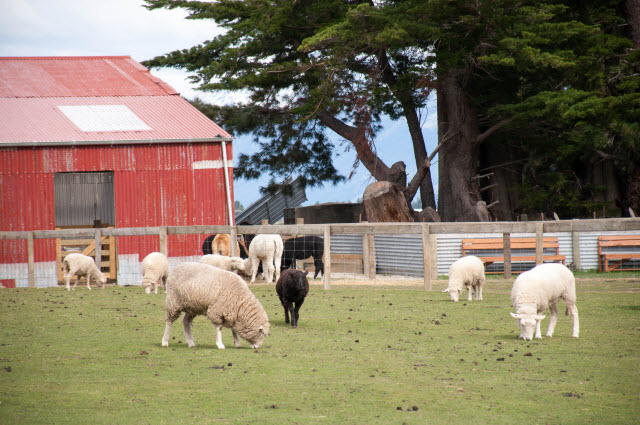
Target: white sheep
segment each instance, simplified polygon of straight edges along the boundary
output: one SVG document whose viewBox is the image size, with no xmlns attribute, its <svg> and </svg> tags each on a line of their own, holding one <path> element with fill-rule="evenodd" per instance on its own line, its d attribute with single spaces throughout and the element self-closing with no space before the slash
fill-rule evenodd
<svg viewBox="0 0 640 425">
<path fill-rule="evenodd" d="M 70 283 L 71 276 L 77 275 L 76 281 L 73 286 L 74 291 L 78 282 L 82 276 L 86 276 L 86 283 L 89 290 L 91 290 L 90 283 L 92 276 L 95 280 L 97 285 L 99 285 L 103 290 L 107 282 L 107 279 L 103 273 L 97 267 L 93 258 L 80 253 L 69 253 L 64 259 L 62 263 L 62 270 L 65 275 L 65 286 L 67 290 L 71 290 Z"/>
<path fill-rule="evenodd" d="M 275 269 L 275 281 L 279 280 L 283 248 L 283 241 L 279 234 L 261 234 L 254 237 L 251 242 L 249 248 L 249 257 L 251 264 L 251 285 L 255 282 L 259 262 L 262 261 L 262 265 L 263 271 L 266 275 L 266 282 L 271 284 L 273 277 L 273 273 Z"/>
<path fill-rule="evenodd" d="M 226 270 L 231 272 L 238 271 L 244 272 L 245 268 L 243 259 L 239 257 L 233 257 L 225 256 L 217 254 L 209 254 L 202 256 L 199 263 L 206 264 Z"/>
<path fill-rule="evenodd" d="M 572 337 L 579 338 L 579 326 L 578 311 L 576 305 L 575 279 L 571 271 L 564 265 L 557 263 L 548 263 L 539 265 L 521 274 L 515 281 L 512 288 L 511 297 L 516 313 L 510 314 L 518 320 L 518 326 L 521 332 L 519 337 L 531 341 L 535 327 L 535 338 L 541 338 L 540 323 L 546 316 L 541 313 L 548 308 L 551 313 L 550 323 L 546 336 L 552 337 L 558 316 L 557 303 L 560 299 L 564 300 L 566 307 L 565 315 L 572 314 L 573 328 Z"/>
<path fill-rule="evenodd" d="M 485 282 L 484 263 L 477 256 L 466 256 L 459 259 L 452 264 L 449 271 L 448 287 L 442 292 L 448 292 L 450 296 L 451 301 L 457 302 L 465 286 L 467 289 L 468 302 L 472 300 L 472 288 L 473 290 L 473 299 L 482 301 L 482 288 Z"/>
<path fill-rule="evenodd" d="M 145 257 L 142 262 L 142 271 L 143 277 L 142 286 L 144 287 L 147 294 L 151 293 L 152 288 L 154 288 L 154 293 L 158 294 L 158 287 L 161 281 L 166 292 L 166 282 L 169 271 L 169 263 L 167 257 L 163 254 L 159 252 L 152 252 Z"/>
<path fill-rule="evenodd" d="M 235 274 L 206 264 L 188 262 L 175 267 L 170 271 L 167 283 L 166 312 L 166 325 L 162 343 L 167 348 L 172 324 L 184 311 L 183 325 L 186 341 L 189 347 L 195 347 L 191 331 L 191 324 L 196 315 L 204 315 L 213 323 L 217 330 L 216 344 L 219 349 L 225 349 L 221 335 L 222 326 L 231 328 L 235 347 L 240 348 L 238 335 L 249 342 L 251 348 L 260 348 L 265 336 L 269 334 L 269 320 L 264 309 L 256 297 L 241 278 Z"/>
</svg>

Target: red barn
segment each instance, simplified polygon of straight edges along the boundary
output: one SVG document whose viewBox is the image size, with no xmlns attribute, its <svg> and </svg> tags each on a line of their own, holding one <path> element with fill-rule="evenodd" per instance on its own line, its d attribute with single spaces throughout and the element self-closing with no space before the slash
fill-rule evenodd
<svg viewBox="0 0 640 425">
<path fill-rule="evenodd" d="M 222 225 L 230 223 L 228 199 L 233 206 L 232 137 L 187 102 L 173 89 L 128 56 L 113 57 L 0 57 L 0 231 L 50 230 L 55 228 L 104 226 L 137 227 L 189 225 Z M 158 237 L 121 237 L 117 242 L 118 280 L 120 284 L 140 282 L 139 261 L 149 252 L 159 250 Z M 0 241 L 0 279 L 16 279 L 17 286 L 25 286 L 27 255 L 24 241 Z M 55 241 L 37 239 L 34 246 L 38 287 L 57 285 Z M 195 235 L 169 235 L 168 246 L 170 257 L 192 257 L 199 254 L 202 237 Z M 229 187 L 227 192 L 224 176 L 225 170 L 228 174 Z"/>
</svg>

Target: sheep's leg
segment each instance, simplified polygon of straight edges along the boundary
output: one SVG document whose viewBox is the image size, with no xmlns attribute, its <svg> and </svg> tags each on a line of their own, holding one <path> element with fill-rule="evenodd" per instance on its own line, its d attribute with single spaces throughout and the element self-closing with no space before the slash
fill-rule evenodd
<svg viewBox="0 0 640 425">
<path fill-rule="evenodd" d="M 299 301 L 301 302 L 296 303 L 294 311 L 295 319 L 295 326 L 293 327 L 297 327 L 297 325 L 299 318 L 299 311 L 304 301 L 305 300 Z"/>
<path fill-rule="evenodd" d="M 292 302 L 290 305 L 289 303 L 289 310 L 291 318 L 291 324 L 293 328 L 296 328 L 297 326 L 297 315 Z"/>
<path fill-rule="evenodd" d="M 73 275 L 70 270 L 65 276 L 65 288 L 69 291 L 71 290 L 70 281 L 70 280 Z"/>
<path fill-rule="evenodd" d="M 481 301 L 483 300 L 482 294 L 482 290 L 484 282 L 485 281 L 480 281 L 478 284 L 478 292 L 479 296 L 478 300 Z"/>
<path fill-rule="evenodd" d="M 252 275 L 250 283 L 252 284 L 255 283 L 256 276 L 258 268 L 260 261 L 257 257 L 253 257 L 251 258 L 252 270 Z"/>
<path fill-rule="evenodd" d="M 290 322 L 289 315 L 289 311 L 288 306 L 284 303 L 283 303 L 281 299 L 282 306 L 283 304 L 285 319 L 285 324 L 289 324 Z"/>
<path fill-rule="evenodd" d="M 472 285 L 468 285 L 470 284 L 466 285 L 467 289 L 467 297 L 468 301 L 472 301 L 472 290 L 475 290 Z"/>
<path fill-rule="evenodd" d="M 81 276 L 77 275 L 76 276 L 76 281 L 75 281 L 72 289 L 75 290 L 76 287 L 79 282 L 79 281 L 81 278 Z M 77 272 L 72 273 L 74 274 Z"/>
<path fill-rule="evenodd" d="M 541 320 L 536 320 L 536 325 L 535 338 L 537 339 L 541 339 L 541 332 L 540 328 Z M 538 314 L 540 314 L 539 312 Z"/>
<path fill-rule="evenodd" d="M 185 312 L 185 314 L 183 318 L 183 324 L 185 339 L 187 343 L 188 346 L 192 348 L 195 347 L 191 330 L 191 325 L 195 315 L 191 314 Z"/>
<path fill-rule="evenodd" d="M 549 307 L 551 314 L 550 321 L 547 333 L 546 334 L 547 337 L 552 337 L 554 332 L 558 317 L 558 313 L 557 306 L 556 304 L 551 304 Z"/>
<path fill-rule="evenodd" d="M 220 349 L 224 349 L 226 348 L 223 343 L 222 340 L 222 332 L 223 325 L 219 324 L 221 325 L 215 325 L 216 329 L 216 344 L 219 350 Z"/>
<path fill-rule="evenodd" d="M 167 311 L 166 316 L 166 323 L 165 330 L 162 341 L 162 346 L 164 347 L 168 347 L 169 338 L 170 336 L 170 332 L 173 322 L 179 317 L 180 313 L 179 311 L 177 312 L 173 312 Z"/>
<path fill-rule="evenodd" d="M 281 269 L 281 258 L 276 255 L 273 261 L 275 272 L 275 278 L 274 282 L 277 282 L 278 278 L 279 280 Z M 294 264 L 295 267 L 295 258 L 293 262 Z"/>
<path fill-rule="evenodd" d="M 155 289 L 154 287 L 154 294 L 158 294 L 158 288 L 160 284 L 160 279 L 156 281 L 154 285 Z"/>
<path fill-rule="evenodd" d="M 314 280 L 317 278 L 320 273 L 324 274 L 324 266 L 321 258 L 316 259 L 315 257 L 314 259 L 314 266 L 315 270 L 314 275 Z"/>
<path fill-rule="evenodd" d="M 87 287 L 90 291 L 91 289 L 90 283 L 91 279 L 91 273 L 87 273 L 87 275 L 85 276 Z"/>
<path fill-rule="evenodd" d="M 241 348 L 241 344 L 238 338 L 236 331 L 233 329 L 231 329 L 233 337 L 234 345 L 237 348 Z"/>
<path fill-rule="evenodd" d="M 567 302 L 567 307 L 566 312 L 571 314 L 572 318 L 573 325 L 572 336 L 574 338 L 578 338 L 579 336 L 579 322 L 578 311 L 576 305 L 573 303 L 569 302 L 568 304 Z"/>
</svg>

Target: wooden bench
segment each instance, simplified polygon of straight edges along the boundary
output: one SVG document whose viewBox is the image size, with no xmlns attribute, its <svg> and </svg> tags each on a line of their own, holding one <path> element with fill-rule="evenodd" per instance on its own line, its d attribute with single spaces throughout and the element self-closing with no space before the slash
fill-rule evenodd
<svg viewBox="0 0 640 425">
<path fill-rule="evenodd" d="M 481 259 L 484 263 L 485 267 L 495 262 L 504 262 L 504 242 L 502 238 L 489 238 L 479 239 L 462 239 L 462 250 L 463 256 L 468 255 L 474 255 Z M 536 238 L 510 238 L 511 258 L 511 263 L 528 262 L 536 262 L 536 257 L 535 253 L 536 245 Z M 543 262 L 560 262 L 565 265 L 566 255 L 559 255 L 559 243 L 557 237 L 543 237 L 543 254 L 542 258 Z M 520 273 L 517 270 L 513 273 Z"/>
<path fill-rule="evenodd" d="M 640 235 L 602 235 L 598 237 L 598 259 L 599 271 L 609 272 L 613 270 L 620 269 L 623 264 L 631 260 L 640 259 Z M 637 266 L 623 270 L 640 270 Z"/>
</svg>

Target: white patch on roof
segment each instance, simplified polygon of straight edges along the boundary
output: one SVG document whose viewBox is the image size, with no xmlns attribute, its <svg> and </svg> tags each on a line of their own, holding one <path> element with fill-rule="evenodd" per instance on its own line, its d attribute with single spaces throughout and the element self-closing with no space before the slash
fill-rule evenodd
<svg viewBox="0 0 640 425">
<path fill-rule="evenodd" d="M 146 131 L 153 130 L 125 105 L 59 105 L 58 107 L 64 114 L 68 118 L 79 128 L 83 131 L 88 132 L 129 131 Z"/>
<path fill-rule="evenodd" d="M 192 169 L 219 169 L 223 168 L 223 161 L 221 160 L 205 160 L 201 161 L 196 161 L 192 163 Z M 228 163 L 230 168 L 232 167 L 231 162 L 229 159 Z"/>
</svg>

